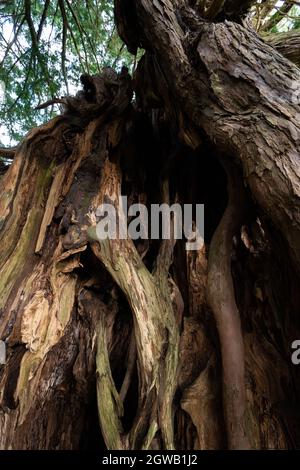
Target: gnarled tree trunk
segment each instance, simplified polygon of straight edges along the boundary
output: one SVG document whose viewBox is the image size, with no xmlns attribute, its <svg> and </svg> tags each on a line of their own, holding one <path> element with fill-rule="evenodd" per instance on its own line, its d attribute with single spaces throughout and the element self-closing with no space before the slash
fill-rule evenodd
<svg viewBox="0 0 300 470">
<path fill-rule="evenodd" d="M 289 448 L 299 446 L 299 378 L 290 360 L 290 345 L 299 335 L 300 208 L 299 107 L 294 95 L 300 80 L 299 69 L 259 38 L 255 32 L 235 22 L 224 22 L 225 17 L 238 21 L 249 5 L 232 15 L 233 1 L 216 12 L 217 23 L 201 19 L 195 2 L 162 0 L 115 0 L 118 31 L 132 53 L 142 46 L 145 51 L 132 80 L 125 68 L 119 73 L 106 68 L 100 76 L 82 76 L 83 90 L 76 98 L 65 98 L 63 115 L 30 132 L 16 151 L 13 163 L 0 178 L 0 339 L 6 342 L 7 361 L 0 369 L 0 447 L 4 449 L 75 449 L 79 448 L 150 449 Z M 205 203 L 205 245 L 197 251 L 186 252 L 184 240 L 100 240 L 95 236 L 96 208 L 109 201 L 118 211 L 120 195 L 127 195 L 131 203 Z"/>
</svg>

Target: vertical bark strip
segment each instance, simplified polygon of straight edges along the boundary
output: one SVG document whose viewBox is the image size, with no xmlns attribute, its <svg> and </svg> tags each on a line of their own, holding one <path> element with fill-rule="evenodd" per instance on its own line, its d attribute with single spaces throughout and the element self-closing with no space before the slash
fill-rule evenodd
<svg viewBox="0 0 300 470">
<path fill-rule="evenodd" d="M 93 252 L 99 258 L 126 296 L 133 313 L 138 362 L 138 368 L 140 385 L 139 390 L 139 407 L 135 422 L 129 436 L 130 448 L 152 446 L 148 431 L 154 435 L 153 429 L 160 429 L 162 434 L 164 449 L 174 449 L 173 400 L 176 388 L 179 339 L 178 327 L 174 313 L 167 279 L 170 262 L 169 250 L 162 249 L 158 271 L 151 274 L 147 269 L 141 259 L 131 239 L 98 240 L 94 229 L 89 229 L 90 236 L 99 242 L 92 245 Z M 124 223 L 122 210 L 119 206 L 119 197 L 121 193 L 121 177 L 119 165 L 106 160 L 104 167 L 101 189 L 101 193 L 95 202 L 95 208 L 106 200 L 113 204 L 119 216 L 119 224 Z"/>
<path fill-rule="evenodd" d="M 223 403 L 229 449 L 249 449 L 250 445 L 246 417 L 246 398 L 244 348 L 240 316 L 236 302 L 231 270 L 231 255 L 233 236 L 240 230 L 245 214 L 245 197 L 243 185 L 239 174 L 231 163 L 224 162 L 228 177 L 228 183 L 229 201 L 225 212 L 211 242 L 209 254 L 208 281 L 207 294 L 209 304 L 214 314 L 220 339 L 222 357 L 223 377 Z"/>
</svg>

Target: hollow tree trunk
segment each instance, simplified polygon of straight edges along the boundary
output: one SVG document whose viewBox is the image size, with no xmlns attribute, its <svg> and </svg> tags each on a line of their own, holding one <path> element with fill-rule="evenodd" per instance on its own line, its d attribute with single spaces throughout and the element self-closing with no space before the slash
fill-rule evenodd
<svg viewBox="0 0 300 470">
<path fill-rule="evenodd" d="M 99 76 L 82 76 L 84 90 L 75 98 L 67 98 L 63 115 L 30 132 L 16 152 L 13 163 L 0 179 L 0 339 L 6 342 L 7 362 L 0 368 L 0 448 L 18 449 L 134 448 L 153 449 L 284 448 L 299 446 L 299 378 L 290 361 L 290 343 L 299 336 L 299 270 L 300 254 L 299 115 L 293 85 L 299 82 L 300 70 L 261 40 L 255 33 L 233 22 L 210 23 L 202 21 L 187 1 L 115 1 L 118 30 L 132 53 L 141 45 L 146 51 L 132 80 L 124 68 L 119 74 L 108 68 Z M 127 195 L 131 203 L 205 203 L 205 245 L 197 251 L 186 252 L 184 241 L 97 240 L 95 208 L 108 201 L 119 209 L 119 195 Z"/>
</svg>

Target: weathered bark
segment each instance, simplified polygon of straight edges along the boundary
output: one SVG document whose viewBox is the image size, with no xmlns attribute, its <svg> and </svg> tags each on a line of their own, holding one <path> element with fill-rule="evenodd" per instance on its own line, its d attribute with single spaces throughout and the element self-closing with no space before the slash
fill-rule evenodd
<svg viewBox="0 0 300 470">
<path fill-rule="evenodd" d="M 90 289 L 99 282 L 99 277 L 92 273 L 80 275 L 81 264 L 80 257 L 87 249 L 86 227 L 84 221 L 87 214 L 89 202 L 98 188 L 102 162 L 96 151 L 106 152 L 106 139 L 111 127 L 106 121 L 128 107 L 131 97 L 129 79 L 121 74 L 118 87 L 109 103 L 102 112 L 98 109 L 99 118 L 93 120 L 96 104 L 89 105 L 82 99 L 85 116 L 80 116 L 81 109 L 77 108 L 76 113 L 72 118 L 68 113 L 31 133 L 17 152 L 14 162 L 2 180 L 1 221 L 1 339 L 6 340 L 8 351 L 8 362 L 1 376 L 2 381 L 1 448 L 77 448 L 80 444 L 86 423 L 87 406 L 93 394 L 95 359 L 95 336 L 100 314 L 108 308 Z M 103 106 L 108 96 L 110 83 L 119 78 L 114 73 L 93 82 L 93 92 L 100 95 L 97 106 Z M 64 409 L 69 410 L 65 419 L 58 419 Z M 60 440 L 57 432 L 57 424 L 60 420 Z M 101 87 L 108 91 L 101 97 Z M 81 129 L 77 126 L 80 122 L 87 127 Z M 76 218 L 81 222 L 78 228 Z"/>
<path fill-rule="evenodd" d="M 174 438 L 173 413 L 172 406 L 177 383 L 177 372 L 179 337 L 178 326 L 173 308 L 168 278 L 168 274 L 172 258 L 173 240 L 163 242 L 159 251 L 155 268 L 152 274 L 147 270 L 134 245 L 132 240 L 111 240 L 107 239 L 93 244 L 92 249 L 124 293 L 134 314 L 135 341 L 137 349 L 139 382 L 139 408 L 136 420 L 129 436 L 125 437 L 118 436 L 117 442 L 128 441 L 126 448 L 150 447 L 157 431 L 161 429 L 163 447 L 167 449 L 175 449 Z M 119 224 L 123 223 L 121 209 L 118 202 L 121 195 L 121 175 L 118 163 L 111 163 L 107 161 L 104 163 L 101 193 L 95 202 L 94 213 L 98 206 L 108 199 L 114 206 L 120 215 Z M 113 435 L 109 436 L 109 422 L 105 426 L 107 448 L 116 448 L 115 430 L 111 430 Z M 103 393 L 98 393 L 99 408 L 105 412 L 106 404 L 103 399 Z M 99 379 L 101 383 L 102 375 L 98 367 Z M 100 423 L 103 421 L 100 411 Z M 114 412 L 118 416 L 118 409 Z M 117 403 L 115 398 L 110 397 Z"/>
<path fill-rule="evenodd" d="M 299 378 L 289 360 L 289 345 L 299 334 L 299 238 L 299 117 L 293 86 L 300 78 L 299 70 L 251 31 L 236 23 L 204 23 L 189 2 L 161 0 L 153 1 L 115 1 L 118 29 L 132 52 L 142 45 L 146 50 L 132 81 L 125 69 L 119 74 L 108 68 L 99 76 L 82 76 L 83 90 L 75 98 L 63 98 L 64 114 L 30 133 L 17 149 L 14 161 L 0 180 L 0 339 L 7 342 L 7 362 L 0 370 L 0 448 L 74 449 L 94 446 L 115 449 L 152 449 L 287 448 L 299 446 Z M 120 193 L 133 202 L 205 203 L 206 209 L 206 245 L 196 252 L 186 252 L 184 241 L 97 240 L 95 208 L 108 201 L 118 210 Z M 98 411 L 99 427 L 92 417 Z M 243 193 L 248 204 L 242 204 Z M 220 162 L 225 162 L 226 174 Z"/>
<path fill-rule="evenodd" d="M 299 125 L 298 103 L 296 94 L 300 76 L 299 70 L 263 43 L 254 32 L 234 23 L 207 24 L 197 19 L 192 9 L 182 8 L 180 3 L 174 4 L 166 0 L 151 4 L 143 1 L 135 2 L 135 17 L 139 19 L 137 28 L 126 14 L 121 15 L 116 2 L 120 33 L 131 48 L 135 47 L 134 41 L 146 49 L 148 57 L 138 71 L 136 80 L 145 84 L 145 76 L 150 76 L 157 101 L 168 108 L 170 114 L 178 112 L 178 106 L 195 126 L 203 129 L 220 151 L 235 157 L 241 163 L 245 179 L 256 202 L 262 211 L 262 216 L 270 220 L 281 232 L 286 240 L 291 261 L 299 272 L 300 257 L 299 244 Z M 257 441 L 257 434 L 253 426 L 250 442 Z M 177 96 L 176 109 L 170 100 L 170 96 Z M 162 79 L 162 85 L 158 87 L 158 76 Z M 123 17 L 128 27 L 122 28 Z M 183 120 L 178 118 L 179 127 Z M 289 79 L 285 78 L 288 70 Z"/>
<path fill-rule="evenodd" d="M 182 108 L 196 126 L 203 128 L 209 137 L 224 151 L 237 157 L 243 166 L 244 176 L 256 201 L 282 233 L 298 266 L 300 261 L 299 231 L 300 227 L 299 198 L 299 169 L 297 162 L 299 148 L 300 118 L 296 93 L 300 78 L 300 70 L 264 43 L 254 32 L 234 23 L 207 24 L 199 20 L 197 30 L 191 31 L 188 23 L 178 23 L 178 14 L 169 0 L 159 0 L 160 8 L 147 2 L 136 2 L 136 11 L 140 21 L 140 28 L 143 32 L 140 38 L 141 44 L 155 55 L 157 63 L 157 73 L 163 73 L 173 94 L 177 96 Z M 127 42 L 127 35 L 122 38 Z"/>
</svg>

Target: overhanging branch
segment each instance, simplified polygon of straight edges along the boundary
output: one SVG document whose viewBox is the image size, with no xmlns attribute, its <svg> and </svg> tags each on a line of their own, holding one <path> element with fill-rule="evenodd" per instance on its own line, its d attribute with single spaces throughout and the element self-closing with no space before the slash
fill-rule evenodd
<svg viewBox="0 0 300 470">
<path fill-rule="evenodd" d="M 261 36 L 265 42 L 277 49 L 282 55 L 294 63 L 300 68 L 300 29 L 287 32 L 271 34 Z"/>
</svg>

